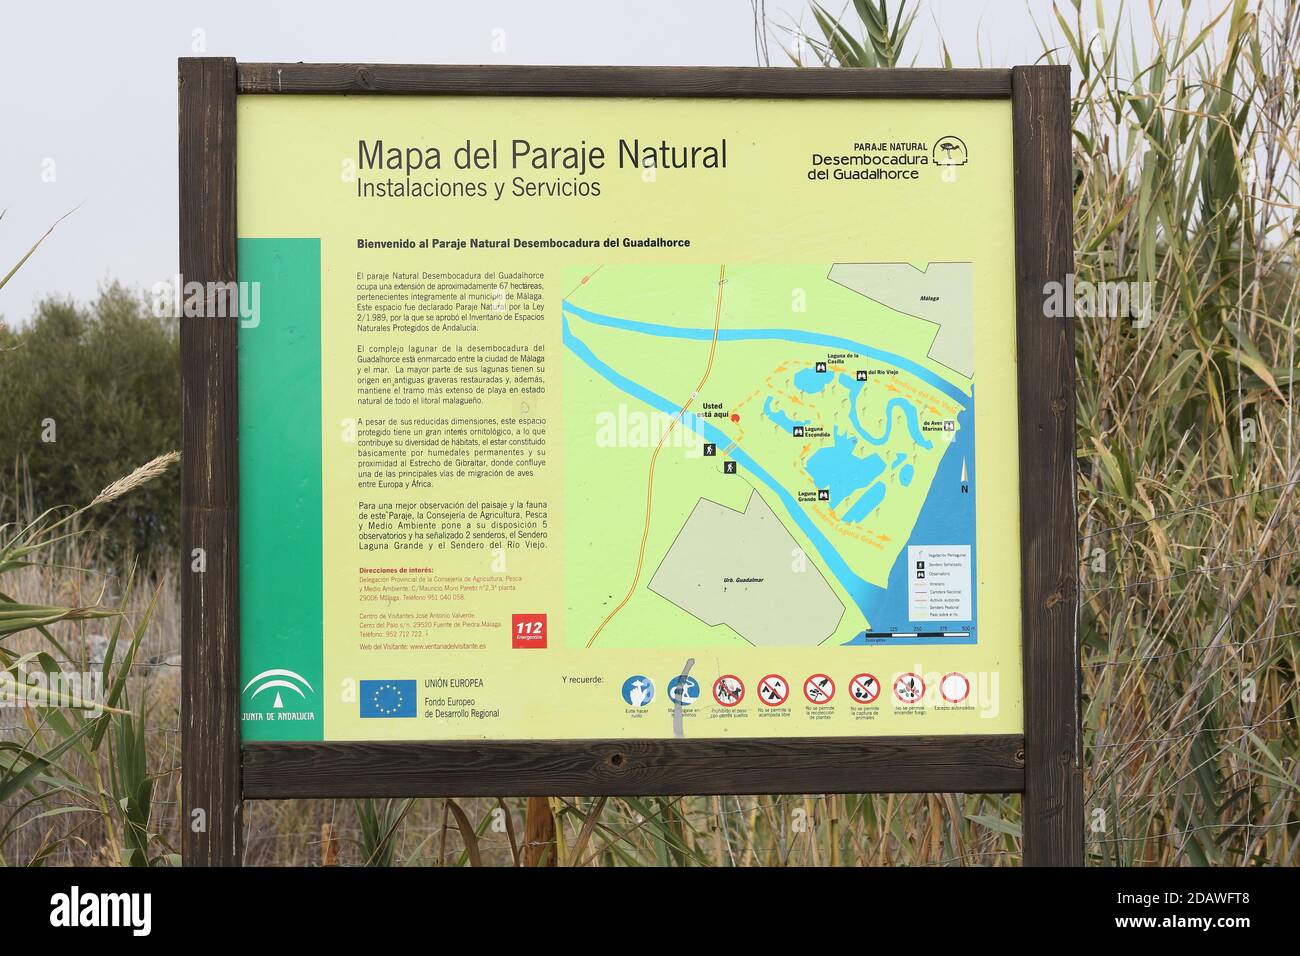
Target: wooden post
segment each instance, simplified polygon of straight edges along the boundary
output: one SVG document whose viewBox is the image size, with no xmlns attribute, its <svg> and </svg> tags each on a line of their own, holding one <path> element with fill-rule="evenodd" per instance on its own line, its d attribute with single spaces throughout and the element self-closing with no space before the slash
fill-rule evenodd
<svg viewBox="0 0 1300 956">
<path fill-rule="evenodd" d="M 332 824 L 328 821 L 321 823 L 321 867 L 334 867 L 338 865 L 340 843 L 339 838 L 335 832 Z"/>
<path fill-rule="evenodd" d="M 1016 267 L 1023 649 L 1025 745 L 1025 785 L 1023 801 L 1023 863 L 1027 865 L 1083 865 L 1083 813 L 1079 660 L 1076 613 L 1077 589 L 1074 422 L 1075 418 L 1075 370 L 1072 321 L 1068 315 L 1050 317 L 1045 314 L 1045 283 L 1063 283 L 1073 270 L 1071 125 L 1069 69 L 1063 66 L 1013 67 L 1012 85 L 1015 186 Z"/>
<path fill-rule="evenodd" d="M 555 820 L 548 796 L 534 796 L 527 799 L 525 814 L 524 841 L 524 865 L 530 867 L 557 865 L 557 850 Z"/>
<path fill-rule="evenodd" d="M 238 315 L 216 318 L 216 298 L 209 292 L 203 317 L 181 317 L 182 435 L 182 854 L 185 865 L 238 866 L 242 859 L 239 699 L 239 562 L 236 338 Z M 182 58 L 179 62 L 179 146 L 180 270 L 183 282 L 223 283 L 236 281 L 235 131 L 236 65 L 234 58 Z"/>
</svg>

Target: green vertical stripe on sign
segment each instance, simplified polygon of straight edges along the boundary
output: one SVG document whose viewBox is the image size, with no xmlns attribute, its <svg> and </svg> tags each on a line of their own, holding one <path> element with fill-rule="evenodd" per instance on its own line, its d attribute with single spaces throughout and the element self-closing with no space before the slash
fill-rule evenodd
<svg viewBox="0 0 1300 956">
<path fill-rule="evenodd" d="M 246 300 L 257 304 L 256 314 L 241 320 L 238 342 L 240 493 L 240 591 L 242 740 L 247 741 L 321 740 L 323 736 L 321 350 L 321 267 L 319 239 L 241 239 L 238 243 L 238 274 Z"/>
</svg>

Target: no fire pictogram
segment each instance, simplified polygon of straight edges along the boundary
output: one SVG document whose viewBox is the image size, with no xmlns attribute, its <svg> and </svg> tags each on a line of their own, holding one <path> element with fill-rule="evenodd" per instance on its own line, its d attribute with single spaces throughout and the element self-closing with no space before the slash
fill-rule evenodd
<svg viewBox="0 0 1300 956">
<path fill-rule="evenodd" d="M 925 682 L 918 674 L 908 672 L 900 675 L 893 682 L 893 692 L 899 701 L 906 704 L 913 704 L 921 701 L 925 693 Z"/>
</svg>

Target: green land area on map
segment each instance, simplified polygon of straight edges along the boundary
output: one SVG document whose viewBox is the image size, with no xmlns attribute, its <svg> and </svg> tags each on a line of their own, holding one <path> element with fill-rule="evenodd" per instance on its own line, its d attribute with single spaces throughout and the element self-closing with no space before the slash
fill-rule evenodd
<svg viewBox="0 0 1300 956">
<path fill-rule="evenodd" d="M 828 263 L 819 265 L 609 266 L 571 270 L 563 276 L 566 341 L 563 384 L 566 487 L 566 645 L 610 647 L 810 646 L 843 644 L 883 622 L 868 620 L 868 607 L 900 606 L 881 597 L 910 538 L 959 430 L 970 427 L 973 390 L 970 264 Z M 944 467 L 959 468 L 964 493 L 968 464 L 962 459 Z"/>
</svg>

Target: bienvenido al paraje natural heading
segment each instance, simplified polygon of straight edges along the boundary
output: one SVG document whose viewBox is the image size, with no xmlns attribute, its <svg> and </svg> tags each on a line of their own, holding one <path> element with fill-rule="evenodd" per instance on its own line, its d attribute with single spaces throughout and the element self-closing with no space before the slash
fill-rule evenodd
<svg viewBox="0 0 1300 956">
<path fill-rule="evenodd" d="M 468 139 L 448 151 L 436 145 L 395 145 L 382 139 L 358 140 L 356 194 L 360 198 L 482 198 L 500 202 L 506 195 L 519 198 L 558 197 L 592 198 L 601 195 L 601 181 L 590 174 L 607 169 L 637 170 L 644 174 L 661 170 L 720 170 L 728 168 L 727 139 L 707 144 L 681 144 L 663 140 L 621 139 L 608 148 L 581 140 L 575 145 L 547 145 L 524 139 L 478 143 Z M 430 172 L 488 172 L 504 169 L 516 173 L 508 180 L 427 177 Z"/>
</svg>

